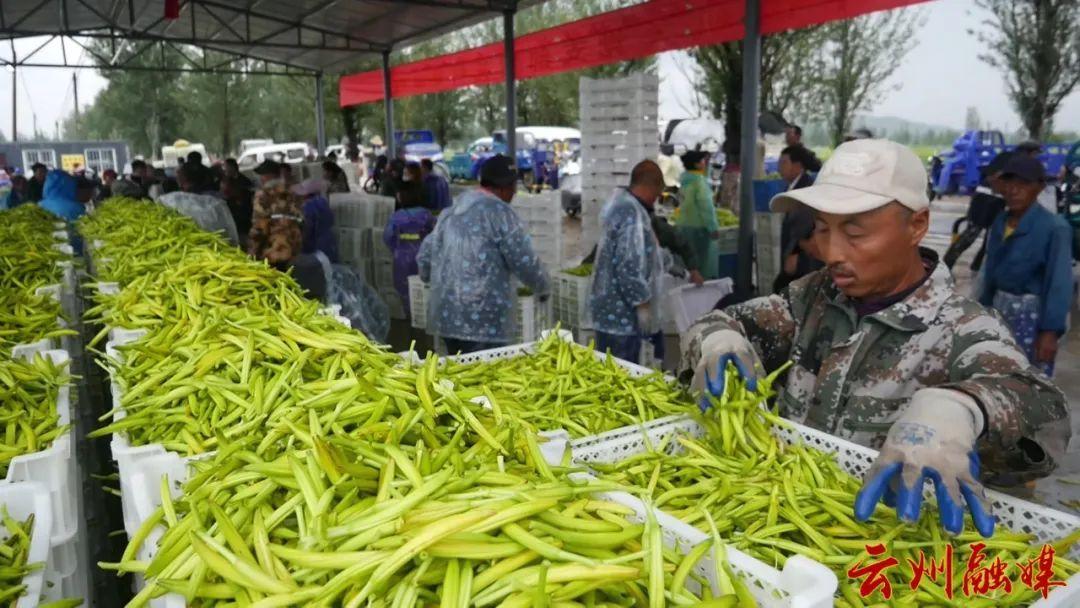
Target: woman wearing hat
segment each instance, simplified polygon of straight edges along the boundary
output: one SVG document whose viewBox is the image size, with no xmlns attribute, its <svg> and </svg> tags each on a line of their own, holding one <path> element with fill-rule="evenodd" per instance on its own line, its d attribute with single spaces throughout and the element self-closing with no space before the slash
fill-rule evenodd
<svg viewBox="0 0 1080 608">
<path fill-rule="evenodd" d="M 681 158 L 686 171 L 680 176 L 680 191 L 682 199 L 676 225 L 697 256 L 700 272 L 706 280 L 717 279 L 719 274 L 719 250 L 717 240 L 719 236 L 719 224 L 712 200 L 711 191 L 705 175 L 708 165 L 708 154 L 700 151 L 688 151 Z"/>
</svg>

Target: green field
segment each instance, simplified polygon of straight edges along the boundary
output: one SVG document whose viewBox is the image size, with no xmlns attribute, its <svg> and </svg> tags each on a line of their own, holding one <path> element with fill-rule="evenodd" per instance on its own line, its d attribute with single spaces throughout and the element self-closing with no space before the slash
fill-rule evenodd
<svg viewBox="0 0 1080 608">
<path fill-rule="evenodd" d="M 907 147 L 912 149 L 920 159 L 926 163 L 930 156 L 941 151 L 946 146 L 926 145 L 911 145 Z M 822 161 L 827 160 L 831 155 L 833 148 L 829 147 L 814 147 L 813 150 Z"/>
</svg>

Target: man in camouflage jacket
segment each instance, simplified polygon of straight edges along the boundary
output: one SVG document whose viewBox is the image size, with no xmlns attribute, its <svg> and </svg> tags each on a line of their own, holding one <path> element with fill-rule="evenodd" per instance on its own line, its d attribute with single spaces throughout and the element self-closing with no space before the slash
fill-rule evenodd
<svg viewBox="0 0 1080 608">
<path fill-rule="evenodd" d="M 932 251 L 917 247 L 928 226 L 928 202 L 924 193 L 925 171 L 914 152 L 885 140 L 862 140 L 842 145 L 824 167 L 815 186 L 779 195 L 773 202 L 774 211 L 795 203 L 809 205 L 815 214 L 815 241 L 828 267 L 794 282 L 785 291 L 708 314 L 683 335 L 682 369 L 694 371 L 694 389 L 722 392 L 723 376 L 716 371 L 731 362 L 750 380 L 791 361 L 777 401 L 782 415 L 821 430 L 882 451 L 867 477 L 855 514 L 867 516 L 883 493 L 894 499 L 901 518 L 917 518 L 924 475 L 936 480 L 945 528 L 962 528 L 963 509 L 951 507 L 967 503 L 981 532 L 987 533 L 993 525 L 972 454 L 980 455 L 989 482 L 1010 486 L 1048 474 L 1064 451 L 1071 431 L 1064 394 L 1049 380 L 1033 369 L 998 316 L 956 292 L 949 272 Z"/>
<path fill-rule="evenodd" d="M 268 159 L 254 169 L 262 181 L 260 189 L 254 194 L 252 226 L 249 234 L 248 253 L 256 259 L 264 259 L 272 265 L 281 267 L 297 256 L 302 251 L 302 233 L 301 224 L 303 216 L 301 198 L 291 191 L 288 182 L 282 177 L 281 164 Z"/>
</svg>

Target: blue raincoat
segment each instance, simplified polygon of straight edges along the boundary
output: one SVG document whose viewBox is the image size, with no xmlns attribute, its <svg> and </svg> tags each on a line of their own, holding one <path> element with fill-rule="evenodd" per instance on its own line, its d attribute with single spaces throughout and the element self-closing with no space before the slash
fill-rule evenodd
<svg viewBox="0 0 1080 608">
<path fill-rule="evenodd" d="M 339 257 L 336 239 L 333 231 L 334 221 L 334 215 L 326 197 L 317 193 L 309 196 L 305 199 L 302 208 L 304 219 L 302 226 L 303 231 L 302 248 L 302 253 L 313 253 L 320 250 L 334 264 L 339 263 Z"/>
<path fill-rule="evenodd" d="M 532 246 L 531 240 L 512 207 L 481 188 L 463 194 L 440 215 L 434 232 L 423 243 L 417 260 L 420 277 L 431 284 L 427 323 L 430 331 L 444 338 L 491 343 L 509 343 L 513 335 L 516 296 L 512 276 L 516 277 L 538 296 L 549 294 L 549 277 Z"/>
<path fill-rule="evenodd" d="M 661 292 L 663 265 L 659 244 L 653 231 L 648 213 L 635 196 L 625 189 L 618 189 L 601 210 L 600 220 L 602 231 L 595 258 L 592 291 L 590 301 L 595 331 L 619 336 L 650 335 L 660 330 L 658 296 Z M 651 327 L 640 327 L 636 309 L 643 303 L 651 303 Z"/>
<path fill-rule="evenodd" d="M 433 231 L 435 224 L 435 217 L 428 209 L 421 207 L 412 207 L 398 210 L 393 213 L 383 233 L 383 242 L 391 250 L 393 259 L 393 280 L 395 289 L 403 300 L 406 311 L 410 305 L 408 286 L 408 276 L 418 274 L 417 257 L 424 239 Z"/>
<path fill-rule="evenodd" d="M 76 183 L 72 176 L 60 169 L 54 169 L 47 174 L 43 189 L 43 199 L 38 203 L 41 207 L 54 215 L 71 223 L 86 213 L 85 207 L 75 199 L 76 189 Z"/>
</svg>

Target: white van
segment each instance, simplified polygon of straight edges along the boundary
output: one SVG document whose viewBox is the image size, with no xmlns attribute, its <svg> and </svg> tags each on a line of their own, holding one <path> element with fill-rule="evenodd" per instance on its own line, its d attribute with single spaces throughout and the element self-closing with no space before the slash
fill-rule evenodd
<svg viewBox="0 0 1080 608">
<path fill-rule="evenodd" d="M 162 158 L 161 167 L 167 169 L 173 169 L 186 159 L 189 154 L 196 151 L 202 155 L 202 164 L 206 166 L 210 166 L 210 158 L 204 145 L 200 143 L 192 143 L 185 140 L 178 140 L 171 146 L 164 146 L 162 149 Z"/>
<path fill-rule="evenodd" d="M 305 163 L 310 153 L 312 156 L 314 152 L 308 144 L 303 142 L 293 142 L 252 148 L 244 152 L 238 160 L 239 167 L 243 169 L 251 169 L 268 159 L 291 164 Z"/>
</svg>

